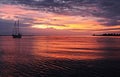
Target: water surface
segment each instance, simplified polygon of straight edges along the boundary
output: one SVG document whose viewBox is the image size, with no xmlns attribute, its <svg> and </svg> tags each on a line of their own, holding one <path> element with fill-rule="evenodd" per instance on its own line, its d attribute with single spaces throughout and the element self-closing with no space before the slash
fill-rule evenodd
<svg viewBox="0 0 120 77">
<path fill-rule="evenodd" d="M 14 39 L 10 36 L 0 36 L 0 77 L 120 77 L 120 51 L 120 37 L 110 37 L 112 36 L 104 37 L 103 36 L 91 37 L 69 36 L 25 36 L 24 35 L 22 39 Z"/>
</svg>

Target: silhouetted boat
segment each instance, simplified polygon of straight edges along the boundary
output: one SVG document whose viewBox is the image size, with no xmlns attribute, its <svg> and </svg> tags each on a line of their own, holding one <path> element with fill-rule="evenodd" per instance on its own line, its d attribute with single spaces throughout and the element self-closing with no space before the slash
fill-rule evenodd
<svg viewBox="0 0 120 77">
<path fill-rule="evenodd" d="M 13 35 L 12 33 L 13 38 L 22 38 L 22 36 L 19 29 L 19 19 L 17 23 L 16 20 L 14 26 L 13 31 Z"/>
</svg>

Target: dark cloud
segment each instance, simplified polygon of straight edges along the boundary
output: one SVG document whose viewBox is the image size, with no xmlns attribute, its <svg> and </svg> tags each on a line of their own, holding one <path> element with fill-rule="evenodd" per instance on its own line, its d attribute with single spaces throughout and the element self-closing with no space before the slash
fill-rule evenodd
<svg viewBox="0 0 120 77">
<path fill-rule="evenodd" d="M 100 23 L 108 26 L 110 26 L 119 25 L 120 23 L 118 20 L 120 20 L 120 1 L 118 0 L 17 0 L 13 2 L 15 3 L 27 6 L 33 7 L 32 9 L 42 10 L 46 11 L 51 12 L 62 14 L 69 15 L 73 15 L 88 16 L 93 16 L 103 18 L 105 18 L 103 19 L 107 21 L 105 23 L 103 22 Z"/>
<path fill-rule="evenodd" d="M 120 23 L 117 19 L 113 18 L 115 19 L 106 20 L 105 24 L 104 22 L 103 25 L 111 26 L 120 25 Z"/>
<path fill-rule="evenodd" d="M 100 10 L 96 13 L 93 13 L 94 16 L 103 18 L 105 18 L 101 20 L 101 23 L 107 26 L 111 26 L 120 25 L 120 20 L 119 22 L 120 18 L 120 0 L 101 0 L 98 5 L 99 9 Z M 106 22 L 102 22 L 102 20 L 104 21 Z"/>
<path fill-rule="evenodd" d="M 103 29 L 96 29 L 98 30 L 92 29 L 71 29 L 69 30 L 80 31 L 119 31 L 120 33 L 120 28 L 107 28 Z"/>
<path fill-rule="evenodd" d="M 36 10 L 40 10 L 48 12 L 52 12 L 66 15 L 74 15 L 72 16 L 78 15 L 86 17 L 91 16 L 97 17 L 102 19 L 100 20 L 101 19 L 97 20 L 97 21 L 104 25 L 109 26 L 111 26 L 120 25 L 120 0 L 3 0 L 1 1 L 0 2 L 0 3 L 4 3 L 5 5 L 5 3 L 14 4 L 19 5 L 17 4 L 24 6 L 29 8 L 27 9 Z"/>
<path fill-rule="evenodd" d="M 108 30 L 113 31 L 117 31 L 118 30 L 119 32 L 120 28 L 106 28 L 108 29 L 103 29 L 93 30 L 96 31 L 110 31 Z"/>
<path fill-rule="evenodd" d="M 90 1 L 92 0 L 8 0 L 9 5 L 10 3 L 13 4 L 17 4 L 17 5 L 19 4 L 23 6 L 26 6 L 31 7 L 27 9 L 37 10 L 41 10 L 49 12 L 60 13 L 58 14 L 73 15 L 84 15 L 88 14 L 90 15 L 92 11 L 96 10 L 97 9 L 92 9 L 96 7 L 95 4 L 96 3 L 98 2 L 95 0 Z M 3 1 L 1 2 L 3 3 L 7 3 L 7 0 Z"/>
</svg>

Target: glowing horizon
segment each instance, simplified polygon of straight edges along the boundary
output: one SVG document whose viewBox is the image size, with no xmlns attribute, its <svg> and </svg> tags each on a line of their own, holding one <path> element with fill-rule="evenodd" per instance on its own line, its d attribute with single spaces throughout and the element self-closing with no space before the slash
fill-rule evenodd
<svg viewBox="0 0 120 77">
<path fill-rule="evenodd" d="M 7 26 L 5 28 L 11 28 L 15 20 L 19 19 L 21 23 L 21 28 L 25 28 L 21 30 L 25 30 L 25 29 L 27 30 L 22 32 L 33 33 L 37 33 L 35 30 L 37 29 L 38 33 L 40 33 L 42 28 L 42 34 L 47 33 L 47 32 L 45 31 L 50 29 L 51 35 L 54 31 L 59 33 L 60 34 L 59 32 L 64 31 L 61 33 L 67 34 L 67 31 L 75 34 L 91 34 L 95 33 L 112 32 L 119 32 L 120 24 L 120 20 L 116 18 L 112 19 L 111 19 L 107 17 L 106 16 L 102 17 L 102 13 L 100 16 L 93 15 L 92 13 L 100 14 L 96 12 L 98 12 L 102 11 L 101 8 L 97 7 L 97 3 L 93 3 L 95 4 L 94 6 L 90 4 L 84 5 L 82 6 L 78 5 L 79 7 L 78 7 L 74 4 L 72 4 L 72 8 L 64 7 L 66 6 L 62 7 L 65 9 L 61 10 L 59 5 L 57 7 L 53 5 L 52 7 L 52 5 L 49 7 L 41 5 L 43 4 L 37 5 L 37 4 L 35 5 L 33 4 L 34 7 L 31 7 L 31 5 L 27 6 L 27 4 L 16 3 L 18 4 L 16 5 L 15 3 L 3 4 L 1 1 L 0 6 L 1 4 L 0 11 L 0 21 L 2 22 L 3 26 Z M 8 32 L 2 31 L 1 33 L 5 34 Z M 10 26 L 8 26 L 9 25 L 5 23 L 8 22 L 10 23 Z M 42 7 L 44 8 L 37 8 L 37 6 Z M 33 0 L 33 2 L 38 2 L 40 1 L 35 1 Z M 87 5 L 91 6 L 89 7 L 89 9 Z M 54 30 L 52 33 L 52 29 Z M 118 17 L 120 16 L 118 15 L 117 15 Z M 75 10 L 78 9 L 80 10 Z M 8 34 L 10 31 L 9 29 L 9 31 Z M 19 0 L 15 0 L 17 1 Z M 42 2 L 41 0 L 40 2 Z M 103 14 L 105 14 L 104 12 Z"/>
</svg>

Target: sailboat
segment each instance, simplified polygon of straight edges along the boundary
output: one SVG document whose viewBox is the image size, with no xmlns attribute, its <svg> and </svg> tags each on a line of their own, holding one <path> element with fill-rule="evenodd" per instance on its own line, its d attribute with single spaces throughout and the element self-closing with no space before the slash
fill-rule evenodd
<svg viewBox="0 0 120 77">
<path fill-rule="evenodd" d="M 17 23 L 16 20 L 14 25 L 12 37 L 15 38 L 22 38 L 22 36 L 19 29 L 19 19 Z"/>
</svg>

